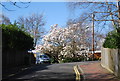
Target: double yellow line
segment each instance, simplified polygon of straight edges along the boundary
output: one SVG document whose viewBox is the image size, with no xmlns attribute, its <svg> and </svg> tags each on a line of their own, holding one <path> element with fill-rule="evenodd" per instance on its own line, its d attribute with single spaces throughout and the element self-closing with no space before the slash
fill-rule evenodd
<svg viewBox="0 0 120 81">
<path fill-rule="evenodd" d="M 80 81 L 80 72 L 78 70 L 78 66 L 76 66 L 78 65 L 74 66 L 74 70 L 76 75 L 76 81 Z"/>
</svg>

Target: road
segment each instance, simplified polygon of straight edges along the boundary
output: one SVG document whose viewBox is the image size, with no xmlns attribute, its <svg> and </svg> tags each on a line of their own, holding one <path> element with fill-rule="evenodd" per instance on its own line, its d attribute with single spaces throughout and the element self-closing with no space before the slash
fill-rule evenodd
<svg viewBox="0 0 120 81">
<path fill-rule="evenodd" d="M 79 65 L 83 63 L 81 62 L 75 62 L 71 63 L 67 63 L 55 64 L 42 64 L 36 65 L 32 67 L 17 74 L 13 76 L 8 78 L 8 79 L 2 81 L 12 80 L 16 80 L 29 81 L 48 81 L 55 80 L 60 81 L 58 80 L 63 81 L 67 81 L 65 80 L 70 81 L 75 81 L 76 78 L 75 73 L 73 69 L 73 68 L 75 65 Z"/>
</svg>

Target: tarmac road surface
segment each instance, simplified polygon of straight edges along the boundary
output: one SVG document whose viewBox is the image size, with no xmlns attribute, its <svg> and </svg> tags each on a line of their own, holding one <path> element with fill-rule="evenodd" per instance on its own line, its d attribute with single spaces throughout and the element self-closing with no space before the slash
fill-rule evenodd
<svg viewBox="0 0 120 81">
<path fill-rule="evenodd" d="M 41 64 L 35 65 L 35 66 L 30 68 L 30 69 L 25 70 L 13 76 L 6 79 L 1 80 L 4 81 L 10 81 L 8 80 L 13 81 L 19 80 L 17 81 L 51 81 L 55 80 L 58 81 L 76 81 L 76 77 L 73 67 L 76 65 L 80 65 L 84 63 L 85 62 L 72 62 L 74 63 L 69 63 L 53 64 Z"/>
</svg>

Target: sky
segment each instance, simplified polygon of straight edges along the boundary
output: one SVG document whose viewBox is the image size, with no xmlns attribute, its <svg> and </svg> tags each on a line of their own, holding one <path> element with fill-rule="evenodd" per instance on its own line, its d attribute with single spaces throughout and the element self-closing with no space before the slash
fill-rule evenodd
<svg viewBox="0 0 120 81">
<path fill-rule="evenodd" d="M 84 8 L 82 9 L 78 9 L 80 8 L 73 10 L 69 8 L 68 7 L 68 2 L 32 2 L 28 4 L 21 4 L 17 2 L 17 4 L 21 7 L 23 8 L 19 8 L 15 7 L 9 3 L 5 2 L 4 3 L 4 4 L 8 9 L 13 10 L 15 11 L 9 11 L 2 7 L 2 11 L 4 15 L 5 14 L 6 16 L 10 18 L 11 22 L 13 22 L 19 18 L 17 17 L 24 16 L 22 17 L 27 17 L 32 14 L 35 13 L 41 13 L 39 14 L 43 13 L 44 17 L 44 19 L 46 22 L 45 26 L 44 26 L 46 31 L 49 31 L 51 26 L 51 25 L 58 24 L 58 26 L 62 27 L 66 27 L 66 23 L 68 20 L 69 19 L 75 19 L 80 17 L 80 15 L 86 11 L 88 10 Z M 95 30 L 98 31 L 96 30 L 100 30 L 100 32 L 101 32 L 105 33 L 109 31 L 109 28 L 110 27 L 105 27 L 108 28 L 108 29 L 103 30 L 103 28 L 101 31 L 101 28 L 97 28 L 97 26 L 95 26 Z M 29 4 L 29 7 L 25 8 L 24 7 L 28 6 Z"/>
<path fill-rule="evenodd" d="M 25 6 L 29 5 L 29 7 L 27 8 L 19 8 L 15 7 L 8 3 L 4 3 L 8 9 L 15 10 L 13 11 L 9 11 L 2 7 L 2 10 L 3 14 L 4 14 L 8 17 L 10 18 L 11 22 L 13 22 L 18 19 L 18 17 L 22 16 L 25 17 L 26 17 L 34 13 L 42 13 L 44 14 L 44 18 L 46 22 L 46 25 L 44 26 L 47 31 L 51 30 L 50 29 L 50 26 L 55 24 L 59 24 L 57 25 L 65 27 L 66 25 L 66 23 L 68 19 L 78 17 L 81 12 L 81 11 L 76 10 L 74 11 L 69 9 L 71 8 L 68 8 L 68 4 L 65 2 L 31 2 L 31 3 L 26 5 L 22 5 L 18 3 L 20 6 Z M 78 13 L 75 13 L 76 12 Z"/>
</svg>

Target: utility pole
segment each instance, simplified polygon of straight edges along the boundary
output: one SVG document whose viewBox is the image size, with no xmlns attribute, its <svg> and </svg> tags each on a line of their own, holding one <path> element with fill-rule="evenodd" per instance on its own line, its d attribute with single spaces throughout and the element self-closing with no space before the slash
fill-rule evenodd
<svg viewBox="0 0 120 81">
<path fill-rule="evenodd" d="M 118 25 L 120 28 L 120 1 L 118 0 L 117 6 L 118 8 L 118 19 L 119 17 L 118 21 Z"/>
<path fill-rule="evenodd" d="M 94 60 L 94 20 L 95 14 L 93 12 L 92 17 L 92 60 Z"/>
<path fill-rule="evenodd" d="M 94 45 L 94 21 L 114 21 L 112 22 L 117 21 L 118 21 L 118 25 L 120 29 L 120 26 L 120 0 L 118 0 L 117 4 L 118 12 L 118 17 L 119 19 L 117 20 L 112 19 L 110 20 L 105 19 L 107 20 L 103 19 L 104 20 L 96 20 L 95 18 L 95 14 L 93 13 L 110 13 L 108 12 L 93 12 L 92 15 L 92 60 L 94 60 L 94 50 L 95 52 Z"/>
</svg>

